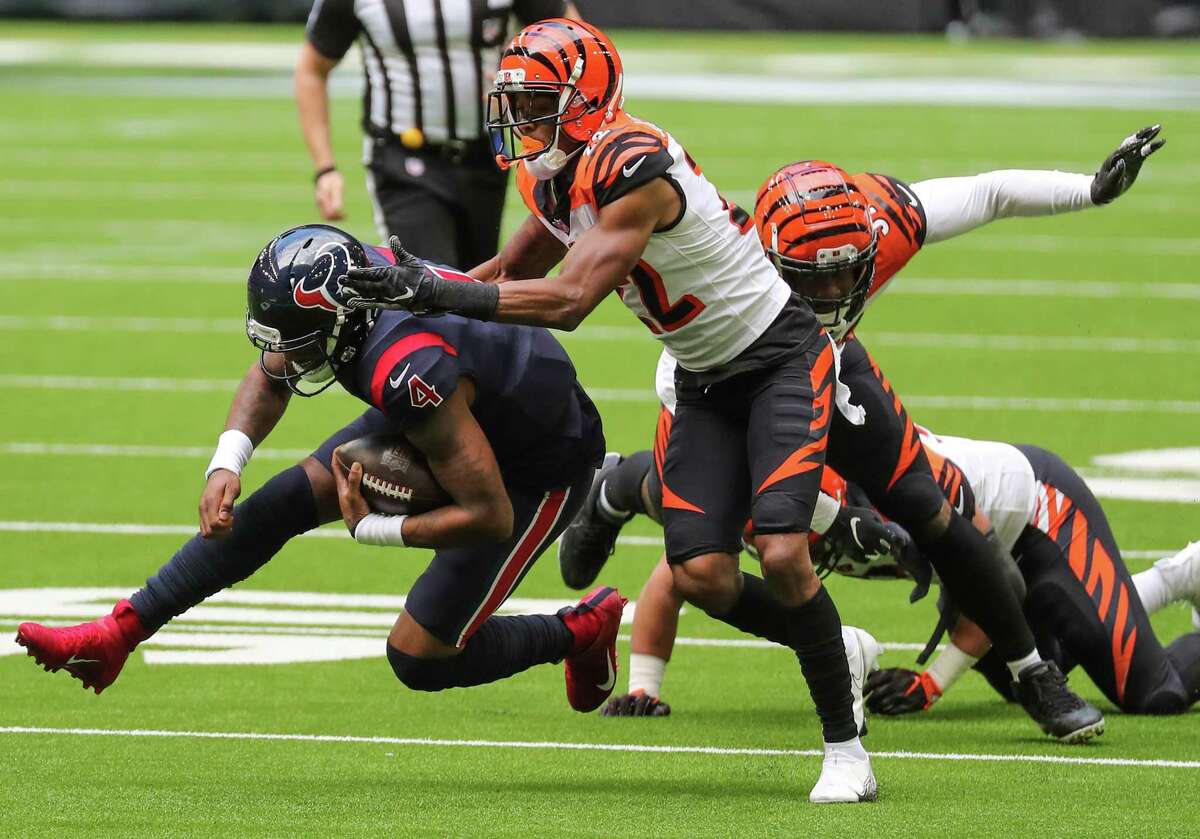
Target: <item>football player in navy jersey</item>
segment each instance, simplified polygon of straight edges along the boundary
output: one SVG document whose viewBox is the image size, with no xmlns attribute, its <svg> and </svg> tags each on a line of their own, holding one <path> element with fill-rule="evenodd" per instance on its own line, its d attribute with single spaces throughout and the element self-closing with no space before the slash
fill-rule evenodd
<svg viewBox="0 0 1200 839">
<path fill-rule="evenodd" d="M 67 628 L 22 624 L 16 638 L 47 670 L 63 669 L 99 693 L 115 680 L 130 652 L 175 616 L 257 571 L 291 538 L 343 517 L 356 540 L 367 545 L 433 547 L 433 559 L 414 585 L 388 639 L 386 654 L 398 678 L 411 689 L 431 691 L 495 682 L 538 664 L 566 661 L 567 696 L 573 708 L 587 712 L 600 706 L 615 685 L 615 641 L 624 600 L 614 588 L 599 587 L 575 606 L 553 615 L 495 616 L 540 554 L 574 518 L 605 451 L 600 418 L 561 346 L 542 328 L 483 323 L 451 315 L 436 317 L 348 308 L 341 282 L 350 266 L 391 263 L 395 257 L 385 249 L 369 248 L 336 228 L 314 224 L 285 231 L 262 249 L 248 279 L 247 333 L 262 357 L 248 370 L 234 398 L 200 503 L 200 530 L 137 592 L 96 621 Z M 360 492 L 361 464 L 335 477 L 332 452 L 343 443 L 374 432 L 401 432 L 424 454 L 433 475 L 452 500 L 442 508 L 406 516 L 370 514 Z M 315 395 L 336 382 L 369 405 L 365 413 L 328 438 L 306 460 L 278 474 L 236 507 L 241 469 L 282 416 L 293 394 Z M 447 269 L 433 268 L 443 277 L 472 280 Z"/>
</svg>

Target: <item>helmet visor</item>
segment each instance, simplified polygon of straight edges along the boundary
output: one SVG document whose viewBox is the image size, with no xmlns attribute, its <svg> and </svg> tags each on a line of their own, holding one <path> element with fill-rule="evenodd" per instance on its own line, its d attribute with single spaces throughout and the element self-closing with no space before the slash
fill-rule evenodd
<svg viewBox="0 0 1200 839">
<path fill-rule="evenodd" d="M 534 158 L 555 147 L 559 138 L 560 128 L 577 94 L 574 85 L 544 83 L 535 88 L 509 83 L 497 83 L 496 89 L 488 93 L 488 112 L 486 124 L 493 151 L 504 166 L 519 160 Z"/>
</svg>

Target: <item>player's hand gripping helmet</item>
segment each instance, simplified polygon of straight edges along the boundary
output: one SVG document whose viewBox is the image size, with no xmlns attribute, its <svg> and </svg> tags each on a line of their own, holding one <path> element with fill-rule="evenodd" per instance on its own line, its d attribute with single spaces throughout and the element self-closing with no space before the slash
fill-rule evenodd
<svg viewBox="0 0 1200 839">
<path fill-rule="evenodd" d="M 487 126 L 500 169 L 507 169 L 517 160 L 526 160 L 531 174 L 540 179 L 551 177 L 564 167 L 572 154 L 557 147 L 562 135 L 582 144 L 620 113 L 623 101 L 621 60 L 609 38 L 593 26 L 579 21 L 555 18 L 533 23 L 518 32 L 503 53 L 492 91 L 488 95 Z M 539 130 L 542 125 L 553 129 L 553 134 Z"/>
<path fill-rule="evenodd" d="M 869 211 L 869 202 L 844 170 L 824 161 L 802 161 L 785 166 L 769 178 L 758 191 L 755 208 L 755 222 L 763 247 L 784 279 L 811 306 L 828 332 L 840 341 L 861 317 L 874 276 L 877 235 Z"/>
<path fill-rule="evenodd" d="M 373 312 L 349 308 L 349 296 L 340 284 L 350 267 L 370 265 L 364 246 L 352 236 L 336 228 L 324 225 L 308 225 L 285 230 L 265 246 L 256 259 L 248 276 L 247 334 L 252 344 L 261 351 L 260 365 L 268 377 L 285 383 L 295 394 L 313 396 L 333 384 L 339 368 L 353 359 L 372 322 Z M 283 354 L 283 366 L 268 364 L 267 354 Z"/>
</svg>

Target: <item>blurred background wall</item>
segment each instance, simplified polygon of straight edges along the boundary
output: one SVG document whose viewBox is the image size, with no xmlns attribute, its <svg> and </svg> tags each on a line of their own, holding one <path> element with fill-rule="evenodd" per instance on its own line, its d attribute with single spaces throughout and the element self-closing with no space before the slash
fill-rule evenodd
<svg viewBox="0 0 1200 839">
<path fill-rule="evenodd" d="M 1186 36 L 1200 34 L 1200 0 L 852 0 L 710 0 L 702 3 L 684 0 L 578 0 L 582 13 L 600 26 L 683 29 L 752 30 L 822 30 L 924 32 L 946 31 L 964 36 L 1065 38 L 1087 37 Z M 310 0 L 0 0 L 0 17 L 58 17 L 123 20 L 181 19 L 241 21 L 301 21 L 311 6 Z"/>
</svg>

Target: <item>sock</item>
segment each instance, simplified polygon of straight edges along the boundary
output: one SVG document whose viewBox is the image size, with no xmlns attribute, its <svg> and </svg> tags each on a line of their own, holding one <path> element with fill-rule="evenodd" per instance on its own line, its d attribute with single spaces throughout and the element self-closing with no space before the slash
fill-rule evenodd
<svg viewBox="0 0 1200 839">
<path fill-rule="evenodd" d="M 1019 681 L 1019 674 L 1024 668 L 1038 663 L 1042 661 L 1041 657 L 1036 648 L 1023 657 L 1005 662 L 1012 676 L 1013 681 Z"/>
<path fill-rule="evenodd" d="M 718 615 L 708 612 L 709 615 L 743 632 L 789 647 L 788 638 L 787 609 L 771 594 L 766 584 L 761 578 L 751 574 L 742 573 L 743 586 L 738 599 L 728 612 Z"/>
<path fill-rule="evenodd" d="M 234 524 L 231 532 L 223 538 L 204 539 L 198 535 L 189 540 L 130 600 L 147 633 L 151 635 L 167 622 L 213 594 L 248 577 L 269 560 L 289 539 L 318 526 L 318 513 L 307 476 L 301 466 L 294 466 L 275 476 L 234 509 Z"/>
<path fill-rule="evenodd" d="M 858 729 L 853 716 L 850 675 L 841 630 L 840 616 L 826 588 L 822 586 L 814 597 L 800 606 L 786 609 L 789 644 L 795 652 L 822 725 L 825 743 L 843 743 L 857 739 Z"/>
<path fill-rule="evenodd" d="M 1160 570 L 1153 566 L 1131 577 L 1138 595 L 1147 613 L 1152 614 L 1173 601 L 1172 593 Z"/>
<path fill-rule="evenodd" d="M 491 616 L 471 637 L 459 655 L 443 658 L 423 659 L 408 655 L 388 645 L 387 656 L 395 673 L 402 683 L 413 690 L 436 691 L 454 687 L 467 687 L 494 682 L 511 676 L 535 665 L 560 662 L 571 649 L 573 637 L 563 620 L 555 615 L 522 615 L 518 616 Z"/>
<path fill-rule="evenodd" d="M 838 742 L 825 741 L 824 745 L 826 754 L 835 753 L 843 754 L 860 761 L 867 761 L 869 757 L 858 736 L 856 736 L 850 740 Z"/>
<path fill-rule="evenodd" d="M 627 457 L 605 477 L 601 489 L 599 506 L 604 513 L 621 522 L 636 513 L 646 514 L 641 490 L 644 479 L 654 466 L 653 455 L 649 450 L 643 450 L 634 453 Z"/>
<path fill-rule="evenodd" d="M 952 513 L 950 523 L 942 534 L 919 545 L 934 567 L 948 595 L 961 610 L 983 629 L 1005 661 L 1024 660 L 1035 647 L 1034 638 L 1022 611 L 1021 603 L 1008 577 L 1006 566 L 1012 560 L 1001 555 L 999 549 L 960 515 Z"/>
<path fill-rule="evenodd" d="M 661 687 L 667 663 L 664 659 L 651 655 L 631 652 L 629 664 L 629 694 L 640 690 L 648 696 L 661 697 Z"/>
<path fill-rule="evenodd" d="M 1167 655 L 1175 666 L 1187 692 L 1189 704 L 1200 699 L 1200 632 L 1191 632 L 1177 638 L 1166 648 Z"/>
</svg>

